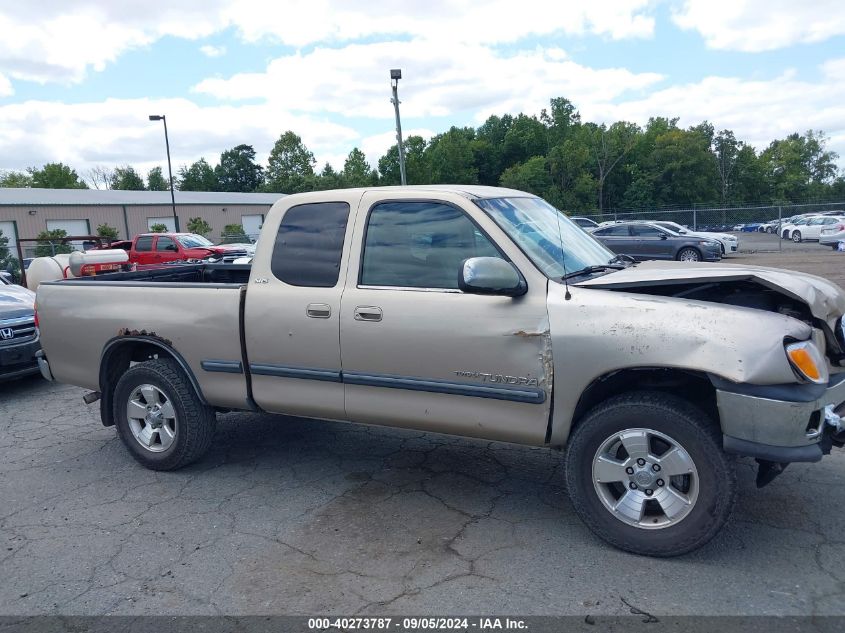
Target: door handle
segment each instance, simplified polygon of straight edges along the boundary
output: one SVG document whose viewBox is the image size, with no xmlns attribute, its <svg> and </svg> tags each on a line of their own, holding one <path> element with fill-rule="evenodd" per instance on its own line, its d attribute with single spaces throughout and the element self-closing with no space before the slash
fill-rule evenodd
<svg viewBox="0 0 845 633">
<path fill-rule="evenodd" d="M 364 321 L 370 321 L 377 322 L 382 320 L 383 313 L 381 307 L 371 306 L 359 306 L 355 308 L 354 315 L 355 320 Z"/>
<path fill-rule="evenodd" d="M 326 319 L 331 316 L 331 308 L 328 304 L 320 303 L 312 303 L 307 305 L 306 310 L 306 315 L 311 318 L 317 318 Z"/>
</svg>

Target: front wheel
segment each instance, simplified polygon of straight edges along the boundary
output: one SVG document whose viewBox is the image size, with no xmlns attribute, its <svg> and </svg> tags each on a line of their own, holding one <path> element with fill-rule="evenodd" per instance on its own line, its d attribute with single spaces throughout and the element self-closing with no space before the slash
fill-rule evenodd
<svg viewBox="0 0 845 633">
<path fill-rule="evenodd" d="M 801 235 L 800 231 L 794 231 L 791 238 L 794 243 L 801 243 L 802 239 L 802 235 Z"/>
<path fill-rule="evenodd" d="M 203 404 L 184 372 L 175 361 L 168 359 L 157 359 L 134 365 L 123 374 L 115 387 L 113 413 L 118 433 L 125 446 L 136 460 L 149 469 L 166 471 L 180 468 L 200 458 L 208 449 L 214 434 L 216 420 L 214 410 Z"/>
<path fill-rule="evenodd" d="M 696 248 L 687 247 L 682 249 L 678 252 L 677 259 L 679 261 L 687 261 L 696 262 L 701 261 L 702 258 L 700 253 Z"/>
<path fill-rule="evenodd" d="M 598 536 L 616 547 L 638 554 L 663 557 L 683 554 L 703 546 L 721 529 L 732 511 L 736 494 L 736 478 L 733 460 L 722 450 L 719 430 L 703 412 L 680 398 L 660 392 L 633 392 L 615 397 L 596 407 L 581 420 L 571 436 L 566 456 L 566 475 L 567 485 L 575 510 L 587 526 Z"/>
</svg>

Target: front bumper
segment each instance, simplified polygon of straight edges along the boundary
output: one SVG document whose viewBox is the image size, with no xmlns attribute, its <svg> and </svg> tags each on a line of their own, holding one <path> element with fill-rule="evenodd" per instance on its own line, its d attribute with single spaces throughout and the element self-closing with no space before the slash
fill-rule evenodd
<svg viewBox="0 0 845 633">
<path fill-rule="evenodd" d="M 830 405 L 841 415 L 845 410 L 845 374 L 835 374 L 827 385 L 777 385 L 769 386 L 737 385 L 714 377 L 713 382 L 716 387 L 717 403 L 723 434 L 723 446 L 727 452 L 780 463 L 820 461 L 823 454 L 822 440 L 826 426 L 824 409 Z"/>
<path fill-rule="evenodd" d="M 36 338 L 35 340 L 18 345 L 6 346 L 0 347 L 0 380 L 4 380 L 17 378 L 37 373 L 39 370 L 36 358 L 36 354 L 40 351 L 40 341 Z"/>
</svg>

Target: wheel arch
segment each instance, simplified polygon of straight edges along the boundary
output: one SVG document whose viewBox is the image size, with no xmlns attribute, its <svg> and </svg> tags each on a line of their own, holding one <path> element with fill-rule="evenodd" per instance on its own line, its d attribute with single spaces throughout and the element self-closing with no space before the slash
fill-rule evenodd
<svg viewBox="0 0 845 633">
<path fill-rule="evenodd" d="M 101 419 L 104 426 L 112 426 L 115 422 L 113 416 L 113 396 L 114 388 L 123 373 L 130 367 L 132 362 L 141 362 L 155 358 L 168 358 L 177 363 L 186 376 L 202 404 L 208 404 L 194 373 L 182 355 L 161 338 L 147 335 L 128 336 L 122 335 L 110 339 L 104 347 L 101 355 L 99 375 Z"/>
<path fill-rule="evenodd" d="M 679 248 L 675 254 L 675 260 L 680 261 L 680 257 L 681 253 L 687 250 L 695 251 L 698 255 L 700 261 L 704 261 L 704 256 L 702 250 L 694 246 L 688 245 L 684 245 Z"/>
<path fill-rule="evenodd" d="M 716 403 L 716 390 L 707 372 L 672 368 L 650 367 L 637 367 L 611 371 L 594 379 L 582 392 L 572 415 L 569 432 L 571 434 L 588 412 L 596 406 L 611 397 L 627 392 L 644 390 L 665 392 L 681 398 L 700 408 L 721 428 L 721 424 Z"/>
</svg>

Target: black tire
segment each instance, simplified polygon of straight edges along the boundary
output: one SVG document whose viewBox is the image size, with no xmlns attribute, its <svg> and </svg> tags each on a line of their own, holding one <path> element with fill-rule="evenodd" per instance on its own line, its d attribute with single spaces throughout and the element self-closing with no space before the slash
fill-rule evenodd
<svg viewBox="0 0 845 633">
<path fill-rule="evenodd" d="M 676 259 L 679 261 L 694 261 L 699 262 L 703 260 L 701 253 L 698 249 L 691 247 L 683 247 L 677 254 Z M 685 255 L 689 256 L 686 260 L 684 256 Z"/>
<path fill-rule="evenodd" d="M 791 238 L 794 243 L 801 243 L 802 241 L 802 237 L 800 231 L 795 230 L 792 234 Z"/>
<path fill-rule="evenodd" d="M 164 471 L 179 469 L 201 458 L 207 451 L 212 441 L 216 425 L 216 417 L 213 409 L 203 404 L 184 372 L 175 361 L 168 359 L 157 359 L 134 365 L 121 376 L 115 388 L 113 411 L 118 434 L 131 455 L 140 463 L 151 470 Z M 169 447 L 161 452 L 152 452 L 143 446 L 133 434 L 127 411 L 130 397 L 140 385 L 152 385 L 161 391 L 172 405 L 175 412 L 175 436 Z"/>
<path fill-rule="evenodd" d="M 616 396 L 595 407 L 578 424 L 570 437 L 566 454 L 566 482 L 573 505 L 580 518 L 595 534 L 615 547 L 640 555 L 668 557 L 684 554 L 703 546 L 721 529 L 730 516 L 736 497 L 736 476 L 734 460 L 722 450 L 720 429 L 702 411 L 680 398 L 661 392 L 637 391 Z M 669 436 L 687 452 L 697 471 L 697 499 L 688 514 L 674 523 L 659 529 L 647 529 L 626 523 L 605 506 L 593 481 L 593 461 L 600 447 L 615 434 L 628 429 L 648 429 Z"/>
</svg>

